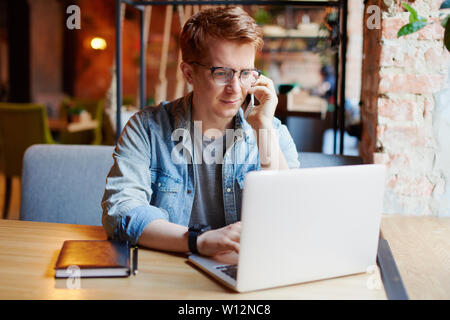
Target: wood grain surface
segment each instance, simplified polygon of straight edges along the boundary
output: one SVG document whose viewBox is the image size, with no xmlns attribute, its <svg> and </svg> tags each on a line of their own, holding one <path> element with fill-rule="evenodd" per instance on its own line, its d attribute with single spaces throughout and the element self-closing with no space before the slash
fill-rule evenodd
<svg viewBox="0 0 450 320">
<path fill-rule="evenodd" d="M 54 266 L 64 240 L 105 239 L 105 234 L 102 227 L 7 220 L 0 220 L 0 299 L 219 299 L 261 299 L 387 299 L 383 287 L 375 289 L 367 284 L 375 276 L 379 280 L 378 273 L 367 273 L 247 293 L 236 293 L 226 288 L 204 273 L 187 262 L 185 255 L 162 252 L 145 249 L 139 249 L 139 274 L 127 278 L 81 279 L 77 289 L 69 289 L 74 286 L 65 279 L 54 279 Z"/>
</svg>

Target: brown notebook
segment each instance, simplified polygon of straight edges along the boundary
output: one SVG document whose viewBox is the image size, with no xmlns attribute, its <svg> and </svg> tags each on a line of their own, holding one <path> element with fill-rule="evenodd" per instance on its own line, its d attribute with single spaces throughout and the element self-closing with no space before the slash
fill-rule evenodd
<svg viewBox="0 0 450 320">
<path fill-rule="evenodd" d="M 84 277 L 125 277 L 130 275 L 130 250 L 127 242 L 122 242 L 111 240 L 68 240 L 64 242 L 55 266 L 55 278 Z"/>
</svg>

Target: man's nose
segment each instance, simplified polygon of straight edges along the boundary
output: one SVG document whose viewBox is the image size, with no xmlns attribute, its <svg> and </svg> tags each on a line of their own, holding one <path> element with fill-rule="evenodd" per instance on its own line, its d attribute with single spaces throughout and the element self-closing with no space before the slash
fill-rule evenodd
<svg viewBox="0 0 450 320">
<path fill-rule="evenodd" d="M 240 81 L 238 72 L 235 72 L 235 73 L 228 84 L 227 85 L 227 89 L 228 87 L 230 91 L 240 91 L 241 89 L 241 83 Z"/>
</svg>

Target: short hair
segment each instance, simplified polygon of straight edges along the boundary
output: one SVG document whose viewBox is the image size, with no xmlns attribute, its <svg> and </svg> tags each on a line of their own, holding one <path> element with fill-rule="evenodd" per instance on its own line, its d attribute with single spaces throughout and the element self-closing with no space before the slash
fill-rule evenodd
<svg viewBox="0 0 450 320">
<path fill-rule="evenodd" d="M 240 7 L 232 6 L 228 7 L 220 7 L 208 9 L 200 11 L 189 18 L 183 27 L 180 37 L 180 44 L 183 61 L 188 62 L 192 62 L 204 53 L 208 49 L 207 42 L 211 39 L 219 39 L 239 42 L 243 44 L 250 44 L 254 46 L 257 51 L 262 49 L 263 43 L 262 30 L 251 16 Z"/>
</svg>

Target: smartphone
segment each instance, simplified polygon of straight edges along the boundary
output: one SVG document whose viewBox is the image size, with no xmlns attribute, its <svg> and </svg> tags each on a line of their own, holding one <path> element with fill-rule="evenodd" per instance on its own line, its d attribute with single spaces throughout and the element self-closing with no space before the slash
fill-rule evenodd
<svg viewBox="0 0 450 320">
<path fill-rule="evenodd" d="M 254 105 L 254 95 L 252 94 L 248 94 L 243 105 L 245 105 L 246 106 L 244 114 L 244 119 L 248 119 L 247 118 L 251 110 L 253 109 Z"/>
<path fill-rule="evenodd" d="M 247 94 L 246 99 L 245 97 L 244 101 L 241 106 L 243 109 L 244 111 L 244 113 L 249 104 L 251 99 L 251 94 Z"/>
</svg>

